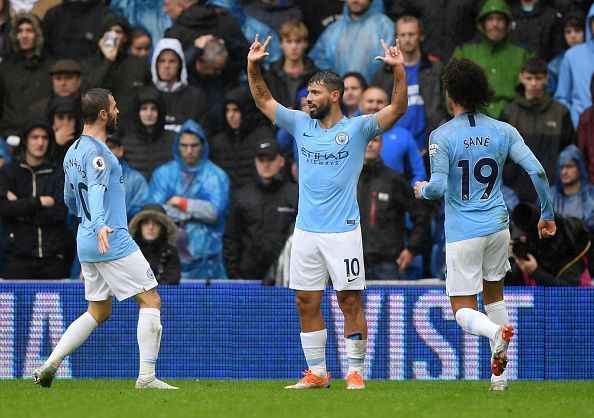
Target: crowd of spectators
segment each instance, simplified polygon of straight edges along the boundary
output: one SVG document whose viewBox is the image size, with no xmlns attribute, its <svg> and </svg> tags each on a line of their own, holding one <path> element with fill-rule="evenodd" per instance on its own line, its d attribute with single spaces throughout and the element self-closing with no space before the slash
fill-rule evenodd
<svg viewBox="0 0 594 418">
<path fill-rule="evenodd" d="M 255 36 L 272 36 L 263 74 L 273 96 L 284 106 L 307 111 L 307 81 L 317 70 L 333 70 L 343 78 L 345 89 L 341 105 L 346 118 L 376 112 L 389 103 L 392 86 L 391 69 L 372 58 L 381 54 L 380 38 L 391 44 L 397 36 L 404 57 L 408 84 L 408 110 L 394 127 L 369 143 L 358 189 L 367 279 L 443 278 L 443 204 L 415 200 L 410 187 L 417 181 L 426 180 L 430 172 L 427 145 L 430 132 L 451 117 L 445 105 L 441 81 L 445 64 L 452 58 L 468 58 L 483 66 L 496 93 L 485 114 L 512 124 L 542 163 L 548 176 L 561 233 L 549 243 L 509 249 L 514 266 L 509 282 L 532 285 L 589 285 L 594 254 L 588 241 L 594 234 L 594 4 L 589 0 L 110 0 L 0 0 L 0 277 L 6 279 L 51 279 L 78 276 L 75 243 L 77 221 L 63 203 L 65 153 L 82 131 L 80 96 L 87 88 L 100 87 L 112 91 L 120 111 L 117 130 L 106 143 L 122 165 L 130 229 L 161 284 L 175 284 L 184 279 L 257 279 L 269 284 L 283 284 L 297 207 L 298 151 L 291 135 L 268 122 L 255 106 L 246 84 L 246 55 Z M 512 220 L 515 242 L 530 242 L 530 220 L 536 196 L 528 177 L 512 162 L 504 166 L 504 195 Z"/>
</svg>

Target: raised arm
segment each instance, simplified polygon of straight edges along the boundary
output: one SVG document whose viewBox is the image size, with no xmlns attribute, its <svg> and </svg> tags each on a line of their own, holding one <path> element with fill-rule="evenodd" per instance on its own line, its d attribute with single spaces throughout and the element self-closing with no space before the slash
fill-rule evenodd
<svg viewBox="0 0 594 418">
<path fill-rule="evenodd" d="M 256 35 L 255 40 L 251 46 L 247 58 L 248 63 L 247 67 L 249 88 L 256 105 L 271 121 L 275 121 L 275 115 L 278 103 L 272 96 L 263 78 L 260 66 L 260 61 L 270 54 L 265 50 L 271 40 L 270 35 L 262 45 L 258 39 L 259 35 Z"/>
<path fill-rule="evenodd" d="M 381 61 L 385 64 L 391 66 L 394 78 L 391 102 L 389 105 L 377 112 L 378 123 L 381 130 L 385 132 L 391 128 L 397 120 L 405 114 L 408 105 L 406 72 L 404 66 L 404 59 L 400 50 L 398 38 L 395 46 L 388 46 L 382 38 L 381 43 L 384 52 L 384 56 L 376 56 L 375 59 Z"/>
</svg>

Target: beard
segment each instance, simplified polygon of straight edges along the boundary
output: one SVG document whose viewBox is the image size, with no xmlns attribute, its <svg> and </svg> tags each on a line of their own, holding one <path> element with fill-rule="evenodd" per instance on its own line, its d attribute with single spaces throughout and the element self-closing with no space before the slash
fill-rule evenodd
<svg viewBox="0 0 594 418">
<path fill-rule="evenodd" d="M 107 134 L 109 135 L 114 133 L 117 129 L 117 114 L 114 118 L 110 115 L 108 115 L 108 117 L 106 125 Z"/>
<path fill-rule="evenodd" d="M 326 104 L 318 106 L 313 110 L 310 113 L 311 118 L 316 119 L 324 119 L 329 114 L 331 109 L 331 105 L 330 103 L 326 103 Z"/>
</svg>

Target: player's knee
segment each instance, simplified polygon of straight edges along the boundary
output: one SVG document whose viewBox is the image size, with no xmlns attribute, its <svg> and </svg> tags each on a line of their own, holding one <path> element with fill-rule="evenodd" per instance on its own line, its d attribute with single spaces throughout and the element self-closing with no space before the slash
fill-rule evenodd
<svg viewBox="0 0 594 418">
<path fill-rule="evenodd" d="M 88 312 L 93 316 L 93 317 L 98 324 L 102 324 L 108 320 L 112 312 L 111 307 L 103 307 L 100 309 L 93 309 Z"/>
<path fill-rule="evenodd" d="M 309 313 L 313 310 L 315 309 L 315 305 L 312 300 L 308 297 L 304 295 L 296 295 L 296 305 L 298 310 L 301 315 Z"/>
<path fill-rule="evenodd" d="M 340 307 L 344 314 L 349 314 L 354 315 L 358 313 L 361 308 L 362 310 L 361 302 L 360 298 L 356 295 L 348 295 L 341 299 L 339 302 Z"/>
</svg>

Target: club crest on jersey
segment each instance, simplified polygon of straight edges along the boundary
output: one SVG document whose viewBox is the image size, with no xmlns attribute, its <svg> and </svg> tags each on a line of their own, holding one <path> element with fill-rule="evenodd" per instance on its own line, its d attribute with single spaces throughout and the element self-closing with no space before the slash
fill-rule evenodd
<svg viewBox="0 0 594 418">
<path fill-rule="evenodd" d="M 95 157 L 92 162 L 93 167 L 98 170 L 104 170 L 105 168 L 105 162 L 103 158 L 99 156 L 97 157 Z"/>
<path fill-rule="evenodd" d="M 349 138 L 348 134 L 344 133 L 340 133 L 336 135 L 335 140 L 338 145 L 344 145 L 349 142 Z"/>
<path fill-rule="evenodd" d="M 439 148 L 438 144 L 430 144 L 429 147 L 429 155 L 430 157 L 435 155 L 437 152 Z"/>
</svg>

